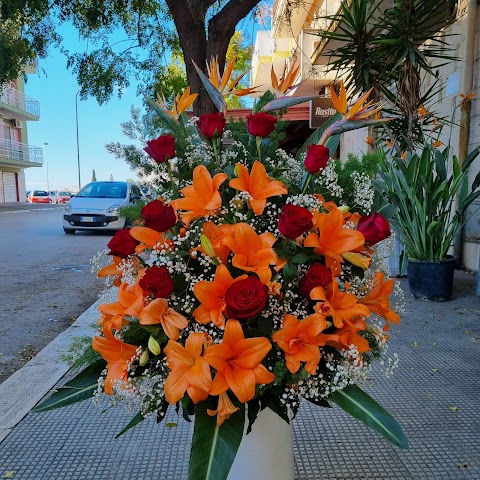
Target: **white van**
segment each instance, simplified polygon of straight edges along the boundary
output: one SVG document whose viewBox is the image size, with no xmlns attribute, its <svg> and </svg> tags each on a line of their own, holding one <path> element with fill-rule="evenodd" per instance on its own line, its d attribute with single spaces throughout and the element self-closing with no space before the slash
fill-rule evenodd
<svg viewBox="0 0 480 480">
<path fill-rule="evenodd" d="M 66 234 L 74 234 L 76 230 L 119 230 L 125 228 L 126 224 L 126 219 L 118 217 L 118 208 L 133 204 L 138 200 L 142 199 L 142 194 L 140 188 L 136 185 L 128 182 L 110 181 L 98 181 L 90 183 L 83 188 L 66 203 L 63 215 L 63 229 Z"/>
</svg>

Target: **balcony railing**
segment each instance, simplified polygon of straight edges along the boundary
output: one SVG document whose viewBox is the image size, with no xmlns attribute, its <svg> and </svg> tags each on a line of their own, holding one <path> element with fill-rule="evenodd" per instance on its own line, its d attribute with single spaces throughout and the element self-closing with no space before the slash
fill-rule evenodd
<svg viewBox="0 0 480 480">
<path fill-rule="evenodd" d="M 22 143 L 5 139 L 0 139 L 0 159 L 5 158 L 12 161 L 21 162 L 28 162 L 42 164 L 43 162 L 43 152 L 42 148 L 32 146 Z"/>
<path fill-rule="evenodd" d="M 17 108 L 28 113 L 37 117 L 41 116 L 40 115 L 40 105 L 39 101 L 31 97 L 30 97 L 15 89 L 10 87 L 6 87 L 0 93 L 0 102 Z"/>
</svg>

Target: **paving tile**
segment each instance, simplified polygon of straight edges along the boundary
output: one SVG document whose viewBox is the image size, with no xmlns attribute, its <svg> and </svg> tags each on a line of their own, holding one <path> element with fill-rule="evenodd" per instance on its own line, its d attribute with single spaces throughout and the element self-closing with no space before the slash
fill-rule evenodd
<svg viewBox="0 0 480 480">
<path fill-rule="evenodd" d="M 338 408 L 323 409 L 304 401 L 293 424 L 296 480 L 480 480 L 480 415 L 479 411 L 480 385 L 480 341 L 472 337 L 480 337 L 480 299 L 474 296 L 474 279 L 457 272 L 467 292 L 457 292 L 453 301 L 441 304 L 415 301 L 407 297 L 405 313 L 400 324 L 393 327 L 389 354 L 397 352 L 401 362 L 393 377 L 388 379 L 376 370 L 364 387 L 375 399 L 392 413 L 402 426 L 410 442 L 409 450 L 398 449 Z M 28 414 L 0 444 L 0 479 L 7 471 L 14 470 L 14 480 L 179 480 L 186 479 L 189 451 L 193 427 L 170 410 L 165 421 L 179 424 L 172 428 L 147 420 L 114 441 L 114 436 L 134 415 L 118 409 L 101 413 L 102 409 L 87 401 L 61 410 L 39 414 Z"/>
</svg>

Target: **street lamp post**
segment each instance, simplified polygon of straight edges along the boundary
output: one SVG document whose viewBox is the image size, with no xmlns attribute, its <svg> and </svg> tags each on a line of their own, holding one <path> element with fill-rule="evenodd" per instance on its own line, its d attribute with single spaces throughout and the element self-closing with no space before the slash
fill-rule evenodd
<svg viewBox="0 0 480 480">
<path fill-rule="evenodd" d="M 78 96 L 80 92 L 80 90 L 78 90 L 76 94 L 75 101 L 75 108 L 76 130 L 76 138 L 77 154 L 78 176 L 78 184 L 79 192 L 81 188 L 81 184 L 80 163 L 80 159 L 79 142 L 79 138 L 78 117 Z"/>
<path fill-rule="evenodd" d="M 49 179 L 48 160 L 48 142 L 44 142 L 45 148 L 45 160 L 47 179 L 47 191 L 49 195 L 50 193 L 49 183 Z"/>
</svg>

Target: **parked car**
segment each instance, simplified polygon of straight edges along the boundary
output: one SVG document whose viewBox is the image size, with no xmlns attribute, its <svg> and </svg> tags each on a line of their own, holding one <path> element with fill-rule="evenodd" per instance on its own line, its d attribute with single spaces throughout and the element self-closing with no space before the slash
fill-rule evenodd
<svg viewBox="0 0 480 480">
<path fill-rule="evenodd" d="M 54 203 L 60 204 L 64 204 L 68 202 L 71 198 L 72 197 L 72 193 L 67 191 L 57 191 L 55 197 L 55 201 Z"/>
<path fill-rule="evenodd" d="M 51 201 L 51 203 L 56 203 L 56 197 L 57 191 L 50 191 L 49 190 L 48 195 Z"/>
<path fill-rule="evenodd" d="M 27 200 L 30 203 L 51 203 L 51 200 L 47 191 L 38 190 L 34 190 L 29 193 Z"/>
<path fill-rule="evenodd" d="M 96 181 L 87 185 L 66 203 L 63 216 L 63 229 L 66 234 L 74 234 L 76 230 L 119 230 L 125 228 L 126 224 L 126 219 L 119 217 L 118 212 L 121 207 L 134 204 L 138 200 L 142 199 L 142 192 L 138 186 L 129 182 L 109 181 Z"/>
</svg>

